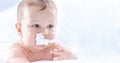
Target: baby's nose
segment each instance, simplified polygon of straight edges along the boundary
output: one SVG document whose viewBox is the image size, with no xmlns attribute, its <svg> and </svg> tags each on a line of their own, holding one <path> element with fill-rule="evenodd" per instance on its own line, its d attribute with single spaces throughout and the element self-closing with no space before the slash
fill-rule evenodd
<svg viewBox="0 0 120 63">
<path fill-rule="evenodd" d="M 40 32 L 44 35 L 48 34 L 48 30 L 46 29 L 44 29 Z"/>
</svg>

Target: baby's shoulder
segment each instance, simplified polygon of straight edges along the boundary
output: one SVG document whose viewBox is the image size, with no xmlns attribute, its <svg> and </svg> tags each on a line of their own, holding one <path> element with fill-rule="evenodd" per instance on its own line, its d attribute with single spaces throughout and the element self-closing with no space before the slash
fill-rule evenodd
<svg viewBox="0 0 120 63">
<path fill-rule="evenodd" d="M 19 54 L 17 53 L 21 54 L 22 53 L 23 55 L 23 49 L 21 45 L 17 42 L 13 44 L 12 44 L 10 48 L 9 47 L 9 52 L 11 52 L 11 54 Z"/>
<path fill-rule="evenodd" d="M 17 42 L 13 43 L 10 47 L 11 48 L 15 48 L 20 47 L 20 46 L 19 42 Z"/>
<path fill-rule="evenodd" d="M 10 47 L 9 50 L 22 50 L 23 47 L 21 46 L 19 42 L 17 42 L 13 43 Z"/>
</svg>

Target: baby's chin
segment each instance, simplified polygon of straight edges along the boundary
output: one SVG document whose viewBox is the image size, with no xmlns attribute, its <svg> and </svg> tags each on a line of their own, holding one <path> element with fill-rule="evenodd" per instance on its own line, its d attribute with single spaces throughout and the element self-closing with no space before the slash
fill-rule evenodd
<svg viewBox="0 0 120 63">
<path fill-rule="evenodd" d="M 44 45 L 48 45 L 49 42 L 43 42 L 45 41 L 41 42 L 43 41 L 37 41 L 34 43 L 38 46 Z"/>
<path fill-rule="evenodd" d="M 36 45 L 48 45 L 50 43 L 56 42 L 56 40 L 54 39 L 51 40 L 47 39 L 39 39 L 41 40 L 36 40 Z"/>
<path fill-rule="evenodd" d="M 46 44 L 44 43 L 40 44 L 42 43 L 38 44 L 34 45 L 36 46 L 32 46 L 36 49 L 34 50 L 40 50 L 38 51 L 43 50 L 47 48 L 52 46 L 52 47 L 60 45 L 59 46 L 61 45 L 57 42 L 50 42 Z"/>
</svg>

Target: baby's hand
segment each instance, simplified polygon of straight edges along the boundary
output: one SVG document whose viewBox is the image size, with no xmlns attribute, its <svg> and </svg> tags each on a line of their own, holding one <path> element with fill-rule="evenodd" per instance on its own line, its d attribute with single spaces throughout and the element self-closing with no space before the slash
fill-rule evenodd
<svg viewBox="0 0 120 63">
<path fill-rule="evenodd" d="M 78 58 L 74 55 L 73 54 L 71 51 L 61 46 L 60 44 L 56 43 L 49 43 L 48 46 L 49 47 L 51 51 L 50 51 L 52 55 L 53 60 L 65 60 L 72 59 L 76 59 Z"/>
</svg>

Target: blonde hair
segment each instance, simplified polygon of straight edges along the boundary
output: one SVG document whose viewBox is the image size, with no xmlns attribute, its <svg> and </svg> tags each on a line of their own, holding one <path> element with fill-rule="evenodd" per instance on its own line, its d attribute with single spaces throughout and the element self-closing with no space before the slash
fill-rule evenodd
<svg viewBox="0 0 120 63">
<path fill-rule="evenodd" d="M 39 7 L 40 10 L 38 11 L 42 11 L 46 9 L 47 8 L 49 8 L 57 10 L 56 7 L 55 3 L 51 0 L 22 0 L 18 6 L 17 13 L 17 20 L 20 21 L 21 21 L 24 16 L 25 5 L 26 6 L 29 8 L 32 7 Z"/>
</svg>

